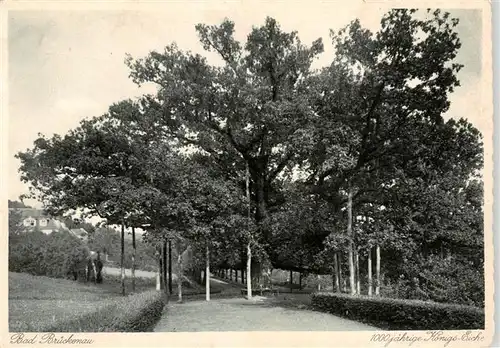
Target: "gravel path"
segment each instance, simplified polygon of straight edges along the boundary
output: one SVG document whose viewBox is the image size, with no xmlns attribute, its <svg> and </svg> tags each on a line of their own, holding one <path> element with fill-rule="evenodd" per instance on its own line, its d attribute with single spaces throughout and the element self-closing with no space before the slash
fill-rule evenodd
<svg viewBox="0 0 500 348">
<path fill-rule="evenodd" d="M 379 331 L 379 329 L 357 322 L 345 319 L 328 314 L 309 310 L 282 307 L 274 305 L 271 300 L 258 297 L 254 300 L 249 301 L 243 298 L 221 299 L 208 302 L 202 301 L 185 302 L 181 304 L 170 302 L 167 306 L 163 316 L 155 328 L 155 332 L 183 332 L 206 331 L 364 331 Z"/>
<path fill-rule="evenodd" d="M 136 270 L 135 273 L 136 277 L 147 278 L 153 278 L 157 277 L 155 272 L 140 270 Z M 120 276 L 121 272 L 120 268 L 110 267 L 104 267 L 103 270 L 103 274 L 107 274 L 111 275 Z M 127 277 L 131 277 L 131 269 L 125 269 L 125 273 Z M 172 273 L 172 279 L 176 281 L 176 275 Z"/>
</svg>

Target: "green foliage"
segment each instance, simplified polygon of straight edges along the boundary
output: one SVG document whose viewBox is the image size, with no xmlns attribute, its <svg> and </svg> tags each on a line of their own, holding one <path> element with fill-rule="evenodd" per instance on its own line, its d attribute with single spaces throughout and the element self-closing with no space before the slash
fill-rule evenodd
<svg viewBox="0 0 500 348">
<path fill-rule="evenodd" d="M 465 120 L 444 120 L 443 115 L 449 108 L 449 95 L 460 84 L 457 75 L 462 66 L 455 60 L 461 45 L 455 29 L 459 21 L 440 9 L 417 15 L 414 9 L 394 9 L 385 14 L 376 33 L 363 28 L 358 19 L 330 37 L 336 53 L 327 67 L 314 71 L 310 65 L 324 49 L 321 38 L 305 46 L 295 32 L 284 32 L 273 18 L 267 18 L 262 26 L 252 28 L 244 44 L 234 39 L 234 23 L 225 19 L 219 26 L 196 25 L 202 48 L 219 53 L 224 65 L 212 66 L 203 56 L 180 50 L 174 43 L 141 59 L 127 58 L 131 78 L 138 84 L 155 83 L 159 92 L 133 101 L 127 100 L 111 105 L 106 115 L 86 121 L 63 137 L 38 138 L 33 149 L 18 154 L 24 181 L 31 183 L 33 193 L 53 214 L 79 208 L 103 217 L 110 223 L 144 228 L 151 248 L 168 239 L 191 249 L 192 268 L 202 268 L 207 245 L 210 250 L 212 264 L 237 267 L 246 261 L 245 246 L 250 240 L 255 264 L 314 272 L 331 272 L 333 252 L 344 254 L 348 245 L 354 244 L 362 259 L 375 244 L 382 249 L 382 272 L 394 295 L 480 305 L 484 296 L 484 280 L 477 273 L 484 261 L 482 180 L 479 173 L 483 165 L 483 146 L 480 132 Z M 346 235 L 347 188 L 353 189 L 354 236 Z M 95 243 L 114 251 L 117 238 L 96 232 Z M 247 166 L 250 174 L 250 213 L 252 221 L 248 221 L 245 182 Z M 461 272 L 453 271 L 451 260 L 461 265 Z M 364 264 L 360 271 L 362 279 L 367 277 Z"/>
<path fill-rule="evenodd" d="M 97 307 L 96 311 L 81 316 L 74 320 L 70 321 L 59 322 L 44 329 L 42 332 L 145 332 L 152 331 L 154 326 L 161 316 L 167 300 L 162 292 L 153 291 L 149 291 L 128 296 L 101 308 Z"/>
<path fill-rule="evenodd" d="M 353 296 L 343 294 L 321 293 L 312 294 L 312 305 L 314 309 L 342 316 L 351 319 L 362 321 L 391 330 L 449 330 L 484 329 L 485 316 L 484 310 L 474 307 L 409 300 L 403 300 L 377 297 Z"/>
<path fill-rule="evenodd" d="M 17 210 L 15 210 L 9 209 L 8 221 L 9 235 L 10 236 L 15 236 L 19 234 L 22 230 L 22 223 L 21 219 L 22 219 L 21 213 Z"/>
<path fill-rule="evenodd" d="M 8 208 L 31 208 L 31 207 L 26 205 L 22 202 L 16 201 L 11 201 L 9 198 L 8 203 Z"/>
<path fill-rule="evenodd" d="M 80 270 L 90 255 L 89 250 L 80 240 L 65 232 L 55 233 L 47 235 L 37 231 L 33 232 L 20 234 L 9 238 L 9 271 L 14 272 L 22 272 L 34 275 L 42 275 L 57 278 L 63 278 L 67 277 L 69 272 Z"/>
</svg>

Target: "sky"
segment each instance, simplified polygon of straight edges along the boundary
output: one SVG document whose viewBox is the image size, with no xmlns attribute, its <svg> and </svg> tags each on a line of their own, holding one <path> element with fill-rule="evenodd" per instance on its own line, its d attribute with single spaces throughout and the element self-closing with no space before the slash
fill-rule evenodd
<svg viewBox="0 0 500 348">
<path fill-rule="evenodd" d="M 236 26 L 236 37 L 243 41 L 253 25 L 262 25 L 266 16 L 275 17 L 285 31 L 297 30 L 302 42 L 308 44 L 322 36 L 326 51 L 315 65 L 326 65 L 333 55 L 333 49 L 329 39 L 329 29 L 339 30 L 356 17 L 360 18 L 362 25 L 372 30 L 377 30 L 380 18 L 387 9 L 369 7 L 335 7 L 327 3 L 306 8 L 290 3 L 284 4 L 272 3 L 250 8 L 228 3 L 223 6 L 210 6 L 204 3 L 176 5 L 159 11 L 30 11 L 10 11 L 8 26 L 8 151 L 7 172 L 8 197 L 12 200 L 27 192 L 27 186 L 21 182 L 18 171 L 19 161 L 13 157 L 16 153 L 31 148 L 39 133 L 49 136 L 66 133 L 69 129 L 77 127 L 82 119 L 100 115 L 106 112 L 110 104 L 128 98 L 133 98 L 152 90 L 151 86 L 137 87 L 128 76 L 129 72 L 124 62 L 126 52 L 137 58 L 145 56 L 150 50 L 158 50 L 175 41 L 181 49 L 202 53 L 203 49 L 199 43 L 194 26 L 198 23 L 218 24 L 226 17 L 234 21 Z M 478 106 L 481 102 L 481 30 L 481 12 L 477 10 L 450 10 L 452 16 L 459 18 L 460 23 L 457 29 L 462 45 L 456 61 L 465 65 L 459 74 L 461 85 L 450 98 L 451 106 L 447 116 L 457 118 L 466 117 L 481 130 L 481 124 L 478 120 Z M 204 54 L 211 59 L 215 59 L 213 54 Z M 25 201 L 38 207 L 35 201 Z"/>
</svg>

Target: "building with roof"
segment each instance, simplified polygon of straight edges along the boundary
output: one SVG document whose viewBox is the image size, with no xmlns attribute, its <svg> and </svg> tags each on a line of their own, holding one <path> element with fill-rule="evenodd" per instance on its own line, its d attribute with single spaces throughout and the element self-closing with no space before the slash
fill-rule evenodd
<svg viewBox="0 0 500 348">
<path fill-rule="evenodd" d="M 65 224 L 57 219 L 46 214 L 45 214 L 43 210 L 34 208 L 9 208 L 9 210 L 15 211 L 19 213 L 21 218 L 22 228 L 27 232 L 37 230 L 41 231 L 45 234 L 49 234 L 55 232 L 66 231 L 70 231 Z"/>
</svg>

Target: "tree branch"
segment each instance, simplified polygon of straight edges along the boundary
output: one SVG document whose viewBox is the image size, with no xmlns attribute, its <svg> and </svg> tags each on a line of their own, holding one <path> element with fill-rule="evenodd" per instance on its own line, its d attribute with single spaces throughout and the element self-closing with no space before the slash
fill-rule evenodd
<svg viewBox="0 0 500 348">
<path fill-rule="evenodd" d="M 267 181 L 270 182 L 275 179 L 275 178 L 285 167 L 289 162 L 293 156 L 295 152 L 289 151 L 281 160 L 276 167 L 268 176 Z"/>
</svg>

